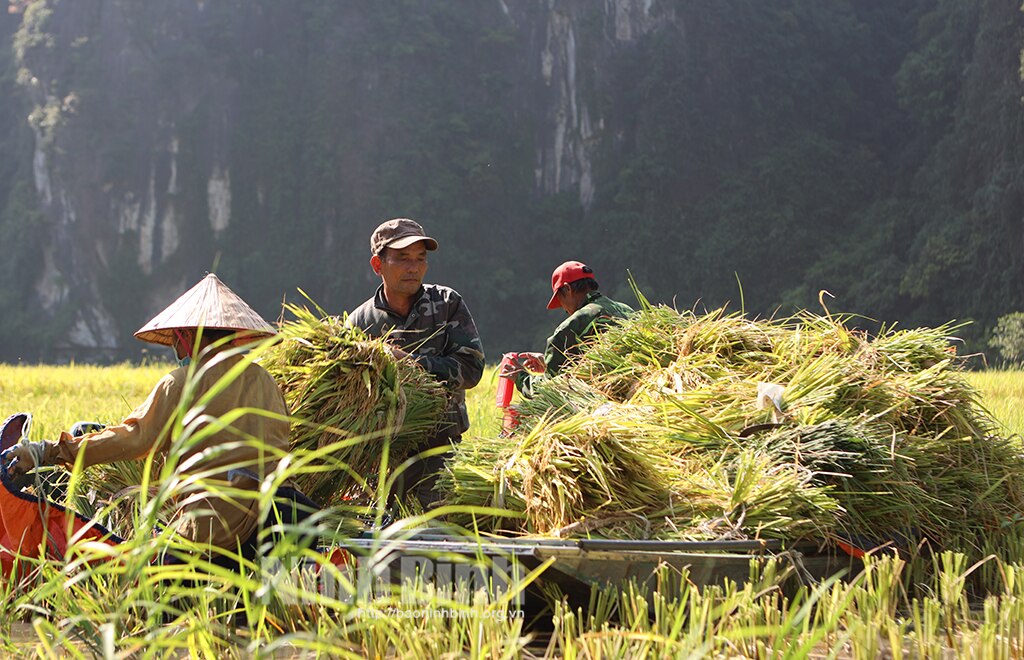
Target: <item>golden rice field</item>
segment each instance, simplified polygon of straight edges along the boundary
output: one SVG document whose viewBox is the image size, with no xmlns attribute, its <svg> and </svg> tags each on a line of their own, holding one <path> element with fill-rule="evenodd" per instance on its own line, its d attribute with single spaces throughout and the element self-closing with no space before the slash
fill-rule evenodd
<svg viewBox="0 0 1024 660">
<path fill-rule="evenodd" d="M 34 418 L 31 439 L 52 438 L 79 420 L 96 421 L 107 424 L 119 421 L 144 400 L 156 382 L 174 367 L 169 363 L 153 363 L 140 366 L 125 364 L 112 366 L 76 365 L 55 366 L 51 365 L 27 366 L 0 365 L 0 421 L 15 412 L 30 412 Z M 495 367 L 489 367 L 484 375 L 479 386 L 467 393 L 473 433 L 497 433 L 499 420 L 494 403 L 497 380 Z"/>
<path fill-rule="evenodd" d="M 1013 371 L 988 371 L 971 373 L 968 378 L 972 385 L 982 391 L 985 404 L 994 417 L 1004 425 L 1007 434 L 1024 434 L 1024 371 Z"/>
<path fill-rule="evenodd" d="M 982 657 L 1005 658 L 1024 656 L 1024 566 L 1019 558 L 1001 557 L 1002 591 L 986 595 L 967 594 L 964 577 L 973 571 L 957 553 L 937 553 L 935 577 L 913 594 L 905 588 L 907 570 L 899 558 L 870 559 L 864 573 L 785 593 L 771 564 L 752 571 L 749 583 L 700 588 L 674 583 L 668 598 L 660 590 L 651 597 L 635 584 L 595 593 L 589 612 L 573 610 L 555 599 L 539 632 L 521 619 L 494 617 L 494 605 L 427 594 L 417 607 L 454 608 L 466 616 L 442 619 L 402 617 L 409 604 L 392 601 L 377 603 L 325 597 L 299 608 L 274 600 L 243 576 L 222 576 L 208 586 L 180 584 L 169 591 L 159 587 L 157 568 L 146 565 L 154 545 L 142 534 L 125 545 L 125 562 L 87 563 L 76 572 L 50 562 L 37 565 L 37 581 L 26 591 L 0 583 L 0 653 L 5 657 L 434 657 L 523 658 L 745 657 L 770 658 Z M 168 363 L 142 366 L 0 366 L 0 418 L 21 410 L 33 413 L 32 439 L 50 438 L 80 420 L 116 422 L 145 398 L 154 383 L 172 367 Z M 969 381 L 982 392 L 985 404 L 1010 435 L 1024 432 L 1024 372 L 993 371 L 969 374 Z M 493 366 L 469 397 L 472 433 L 497 434 L 499 423 L 494 401 L 496 380 Z"/>
<path fill-rule="evenodd" d="M 162 363 L 143 366 L 123 365 L 104 367 L 88 365 L 53 366 L 22 366 L 0 365 L 0 401 L 3 405 L 0 415 L 4 418 L 15 412 L 30 412 L 34 418 L 32 439 L 52 438 L 63 429 L 68 429 L 75 421 L 92 420 L 106 423 L 117 422 L 143 401 L 157 381 L 171 369 L 171 365 Z"/>
<path fill-rule="evenodd" d="M 34 415 L 33 439 L 49 438 L 79 420 L 99 421 L 105 423 L 117 421 L 143 400 L 157 380 L 173 367 L 167 363 L 155 363 L 142 366 L 122 365 L 103 367 L 88 365 L 50 366 L 14 366 L 0 364 L 0 416 L 5 417 L 13 412 L 26 411 Z M 985 404 L 1009 434 L 1024 434 L 1024 371 L 993 371 L 969 373 L 968 380 L 983 393 Z M 479 385 L 468 393 L 467 400 L 470 411 L 471 433 L 496 434 L 500 423 L 494 400 L 497 385 L 496 368 L 491 366 L 485 372 Z"/>
</svg>

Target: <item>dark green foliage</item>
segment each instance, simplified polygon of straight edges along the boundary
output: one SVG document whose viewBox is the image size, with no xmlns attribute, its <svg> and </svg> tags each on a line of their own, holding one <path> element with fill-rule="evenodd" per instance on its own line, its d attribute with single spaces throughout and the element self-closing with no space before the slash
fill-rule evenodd
<svg viewBox="0 0 1024 660">
<path fill-rule="evenodd" d="M 33 304 L 33 283 L 42 270 L 42 246 L 46 230 L 32 186 L 32 134 L 24 120 L 30 106 L 19 96 L 16 82 L 17 72 L 12 45 L 13 35 L 18 26 L 18 16 L 0 13 L 0 155 L 0 243 L 4 255 L 0 262 L 0 360 L 37 359 L 37 349 L 56 338 L 57 325 L 41 326 L 37 308 Z"/>
<path fill-rule="evenodd" d="M 1018 364 L 1024 356 L 1024 312 L 1015 312 L 1000 317 L 995 326 L 989 346 L 998 350 L 1000 357 L 1009 362 Z"/>
<path fill-rule="evenodd" d="M 1 22 L 0 140 L 8 157 L 0 167 L 0 235 L 27 237 L 25 261 L 0 282 L 0 301 L 25 302 L 38 278 L 38 257 L 56 232 L 31 212 L 31 137 L 23 120 L 30 115 L 48 156 L 83 217 L 76 240 L 100 244 L 105 261 L 96 296 L 117 321 L 123 345 L 161 294 L 213 267 L 266 317 L 278 316 L 281 298 L 301 286 L 333 312 L 355 307 L 377 284 L 367 268 L 369 232 L 387 217 L 413 216 L 442 242 L 427 279 L 455 286 L 469 301 L 489 354 L 540 347 L 559 317 L 543 310 L 551 268 L 570 257 L 593 264 L 607 293 L 627 298 L 626 268 L 654 299 L 713 308 L 737 299 L 739 278 L 747 311 L 763 316 L 816 305 L 822 288 L 837 296 L 836 307 L 875 319 L 934 325 L 959 317 L 978 321 L 965 335 L 975 348 L 999 316 L 1024 305 L 1024 139 L 1020 66 L 1022 14 L 1014 4 L 971 0 L 734 0 L 653 2 L 649 27 L 619 38 L 614 3 L 446 3 L 415 0 L 363 3 L 252 1 L 39 0 Z M 144 198 L 155 179 L 155 214 L 177 216 L 181 247 L 148 270 L 139 265 L 139 230 L 117 230 L 117 201 Z M 231 224 L 219 233 L 210 227 L 207 184 L 215 171 L 231 176 Z M 565 90 L 564 69 L 566 24 L 574 37 L 574 90 Z M 551 178 L 558 120 L 566 122 L 559 184 Z M 28 343 L 13 316 L 0 319 L 0 337 Z M 580 196 L 580 158 L 588 162 L 594 197 Z M 171 137 L 177 138 L 177 190 L 168 189 Z M 548 57 L 556 58 L 552 77 L 543 75 Z"/>
</svg>

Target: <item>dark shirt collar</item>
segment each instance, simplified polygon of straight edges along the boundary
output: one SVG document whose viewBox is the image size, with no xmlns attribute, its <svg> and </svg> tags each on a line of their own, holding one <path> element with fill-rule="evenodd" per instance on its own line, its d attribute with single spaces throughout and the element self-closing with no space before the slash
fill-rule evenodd
<svg viewBox="0 0 1024 660">
<path fill-rule="evenodd" d="M 384 294 L 383 283 L 377 287 L 374 297 L 374 304 L 375 308 L 379 309 L 391 315 L 401 318 L 408 318 L 395 311 L 388 303 Z M 418 304 L 426 295 L 425 287 L 421 284 L 418 294 L 410 307 L 410 315 L 415 311 Z"/>
<path fill-rule="evenodd" d="M 594 303 L 602 294 L 598 291 L 590 291 L 574 313 L 569 315 L 571 317 L 578 313 L 582 310 L 588 305 Z"/>
</svg>

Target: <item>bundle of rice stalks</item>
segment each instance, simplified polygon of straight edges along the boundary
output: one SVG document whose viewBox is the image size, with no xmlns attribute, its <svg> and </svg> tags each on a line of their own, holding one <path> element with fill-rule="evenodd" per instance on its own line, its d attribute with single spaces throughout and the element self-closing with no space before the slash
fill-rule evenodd
<svg viewBox="0 0 1024 660">
<path fill-rule="evenodd" d="M 111 531 L 122 538 L 129 538 L 133 533 L 140 502 L 140 490 L 144 481 L 145 459 L 138 459 L 91 466 L 82 473 L 82 490 L 75 504 L 75 509 L 87 516 L 96 517 L 102 510 L 107 512 L 100 522 Z M 163 465 L 163 456 L 157 455 L 153 458 L 148 484 L 152 487 L 159 475 Z M 160 519 L 166 525 L 174 508 L 169 506 L 164 513 L 168 516 Z"/>
<path fill-rule="evenodd" d="M 742 449 L 729 459 L 724 459 L 704 470 L 695 460 L 688 466 L 692 472 L 682 478 L 683 485 L 704 496 L 707 501 L 691 518 L 677 518 L 671 521 L 675 535 L 693 539 L 732 539 L 765 538 L 797 539 L 809 536 L 823 536 L 832 528 L 843 507 L 830 495 L 828 487 L 815 483 L 816 474 L 797 465 L 777 461 L 771 453 Z"/>
<path fill-rule="evenodd" d="M 518 525 L 504 523 L 505 518 L 522 518 L 526 505 L 519 490 L 509 491 L 503 470 L 508 463 L 513 447 L 506 438 L 494 438 L 479 436 L 466 436 L 456 446 L 445 470 L 438 477 L 437 489 L 447 494 L 447 501 L 482 508 L 501 508 L 508 515 L 493 515 L 489 513 L 450 516 L 450 521 L 489 531 L 515 531 Z"/>
<path fill-rule="evenodd" d="M 332 317 L 287 304 L 285 310 L 295 318 L 280 327 L 281 341 L 268 348 L 261 357 L 261 364 L 273 375 L 281 388 L 293 417 L 291 442 L 297 457 L 305 461 L 313 451 L 320 455 L 297 473 L 295 481 L 306 494 L 325 506 L 344 500 L 352 504 L 365 504 L 377 494 L 377 485 L 427 440 L 442 421 L 447 401 L 445 386 L 412 362 L 393 359 L 382 340 L 371 340 L 359 329 L 347 326 L 343 319 Z M 110 503 L 114 503 L 103 523 L 122 536 L 131 534 L 145 461 L 139 460 L 92 466 L 83 473 L 83 484 L 91 496 L 76 503 L 77 508 L 91 515 Z M 163 457 L 156 456 L 149 479 L 154 483 L 161 471 Z"/>
<path fill-rule="evenodd" d="M 521 485 L 526 517 L 537 532 L 563 536 L 580 525 L 587 525 L 586 517 L 601 519 L 632 517 L 639 512 L 667 510 L 671 505 L 670 478 L 676 471 L 676 462 L 668 455 L 651 451 L 651 441 L 639 436 L 630 437 L 611 414 L 600 415 L 578 415 L 563 421 L 538 425 L 523 441 L 504 467 L 505 478 Z"/>
<path fill-rule="evenodd" d="M 597 411 L 578 414 L 562 419 L 544 419 L 515 445 L 494 443 L 479 439 L 463 439 L 439 488 L 461 503 L 505 509 L 523 513 L 523 531 L 558 536 L 576 534 L 612 524 L 643 529 L 652 525 L 644 513 L 669 511 L 673 505 L 671 483 L 682 463 L 667 453 L 655 451 L 655 440 L 645 437 L 645 428 L 631 424 L 630 413 L 619 407 L 609 405 Z"/>
<path fill-rule="evenodd" d="M 559 376 L 536 384 L 535 399 L 521 406 L 521 427 L 492 470 L 478 463 L 469 438 L 452 461 L 450 502 L 504 506 L 525 516 L 499 522 L 517 532 L 671 536 L 677 538 L 858 538 L 869 544 L 897 538 L 967 552 L 991 545 L 991 537 L 1024 511 L 1024 461 L 1017 443 L 995 436 L 996 425 L 964 378 L 949 338 L 955 326 L 906 330 L 885 327 L 876 337 L 846 326 L 847 319 L 803 313 L 793 318 L 756 321 L 720 310 L 702 315 L 646 305 L 639 313 L 602 333 Z M 628 513 L 647 525 L 600 525 L 610 512 Z M 599 476 L 609 471 L 630 476 L 609 489 Z"/>
<path fill-rule="evenodd" d="M 849 422 L 835 419 L 818 424 L 780 427 L 750 441 L 748 446 L 772 456 L 774 464 L 798 466 L 810 474 L 812 485 L 828 488 L 829 495 L 843 512 L 825 526 L 827 534 L 853 534 L 882 538 L 893 532 L 907 533 L 922 516 L 930 498 L 914 476 L 913 457 L 899 452 L 906 448 L 893 445 L 893 438 L 885 425 Z"/>
<path fill-rule="evenodd" d="M 724 365 L 743 365 L 749 362 L 755 369 L 775 361 L 772 349 L 779 329 L 772 324 L 756 323 L 736 314 L 726 314 L 724 309 L 700 316 L 688 311 L 681 313 L 666 307 L 644 307 L 629 320 L 612 326 L 590 345 L 571 370 L 573 374 L 587 382 L 613 400 L 624 401 L 635 395 L 638 388 L 662 370 L 679 361 L 692 362 L 687 374 L 689 386 L 713 382 L 732 371 Z"/>
<path fill-rule="evenodd" d="M 606 397 L 580 378 L 566 377 L 547 381 L 544 387 L 531 398 L 522 402 L 517 408 L 520 418 L 535 420 L 543 418 L 563 419 L 579 413 L 590 412 L 609 401 Z"/>
<path fill-rule="evenodd" d="M 828 495 L 829 487 L 812 484 L 815 474 L 798 466 L 775 464 L 765 452 L 744 449 L 728 437 L 690 436 L 664 424 L 666 418 L 654 407 L 637 408 L 628 404 L 607 403 L 595 410 L 560 419 L 543 420 L 514 445 L 478 438 L 465 438 L 457 449 L 441 487 L 453 502 L 522 513 L 508 519 L 492 516 L 478 517 L 474 524 L 487 530 L 557 536 L 590 535 L 636 538 L 678 538 L 695 539 L 799 536 L 829 526 L 840 506 Z"/>
<path fill-rule="evenodd" d="M 318 315 L 304 307 L 286 305 L 284 309 L 295 318 L 280 327 L 281 340 L 267 351 L 262 363 L 281 386 L 295 421 L 292 426 L 292 447 L 310 451 L 335 445 L 319 471 L 302 475 L 300 488 L 324 505 L 372 495 L 385 458 L 387 471 L 399 464 L 438 428 L 448 399 L 444 386 L 414 363 L 393 358 L 382 340 L 371 340 L 361 330 L 347 325 L 342 318 Z"/>
</svg>

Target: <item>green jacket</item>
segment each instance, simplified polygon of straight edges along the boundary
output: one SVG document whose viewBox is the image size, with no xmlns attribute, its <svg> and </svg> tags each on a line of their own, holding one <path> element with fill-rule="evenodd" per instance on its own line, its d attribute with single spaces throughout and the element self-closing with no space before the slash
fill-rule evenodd
<svg viewBox="0 0 1024 660">
<path fill-rule="evenodd" d="M 548 339 L 544 355 L 545 369 L 543 374 L 531 375 L 523 371 L 516 375 L 516 386 L 524 396 L 531 397 L 533 387 L 540 379 L 557 375 L 568 359 L 581 353 L 584 341 L 594 335 L 605 326 L 619 319 L 624 319 L 635 311 L 629 306 L 606 297 L 597 291 L 593 291 L 587 296 L 582 307 L 560 324 Z"/>
<path fill-rule="evenodd" d="M 469 423 L 465 400 L 465 391 L 477 385 L 484 371 L 484 354 L 477 329 L 467 306 L 459 294 L 449 287 L 431 284 L 424 284 L 407 317 L 402 317 L 389 307 L 380 285 L 374 296 L 355 309 L 348 317 L 348 323 L 366 331 L 370 337 L 385 337 L 409 353 L 422 367 L 450 387 L 450 396 L 447 418 L 452 425 L 441 434 L 457 435 L 467 431 Z"/>
</svg>

